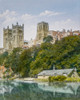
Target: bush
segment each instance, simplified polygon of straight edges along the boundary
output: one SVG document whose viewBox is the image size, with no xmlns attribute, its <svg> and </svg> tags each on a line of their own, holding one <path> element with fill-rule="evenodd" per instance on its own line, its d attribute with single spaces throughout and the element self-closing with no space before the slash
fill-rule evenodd
<svg viewBox="0 0 80 100">
<path fill-rule="evenodd" d="M 62 75 L 57 75 L 59 76 L 50 76 L 49 78 L 49 82 L 58 81 L 62 81 L 66 80 L 67 77 Z"/>
<path fill-rule="evenodd" d="M 80 82 L 80 78 L 69 77 L 64 81 L 69 82 Z"/>
</svg>

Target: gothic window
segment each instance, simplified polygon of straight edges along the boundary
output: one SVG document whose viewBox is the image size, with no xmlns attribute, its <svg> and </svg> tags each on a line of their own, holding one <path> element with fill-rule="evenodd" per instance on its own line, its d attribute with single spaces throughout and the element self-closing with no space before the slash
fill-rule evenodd
<svg viewBox="0 0 80 100">
<path fill-rule="evenodd" d="M 41 37 L 41 32 L 39 35 L 39 40 L 40 40 L 42 36 Z"/>
<path fill-rule="evenodd" d="M 12 46 L 10 41 L 9 44 L 9 49 L 12 49 Z"/>
<path fill-rule="evenodd" d="M 22 30 L 18 30 L 19 33 L 22 33 Z"/>
<path fill-rule="evenodd" d="M 22 40 L 22 36 L 19 36 L 19 39 Z"/>
<path fill-rule="evenodd" d="M 43 25 L 43 29 L 45 29 L 45 25 Z"/>
</svg>

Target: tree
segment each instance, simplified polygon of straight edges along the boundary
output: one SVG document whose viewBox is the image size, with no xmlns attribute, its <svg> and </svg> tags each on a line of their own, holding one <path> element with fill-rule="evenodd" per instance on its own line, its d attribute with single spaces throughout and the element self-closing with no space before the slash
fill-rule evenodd
<svg viewBox="0 0 80 100">
<path fill-rule="evenodd" d="M 28 50 L 25 50 L 21 53 L 19 61 L 19 65 L 18 68 L 20 73 L 22 77 L 28 77 L 29 75 L 30 68 L 30 64 L 32 60 L 32 54 L 31 49 L 26 49 Z"/>
<path fill-rule="evenodd" d="M 53 37 L 49 35 L 50 36 L 44 37 L 43 41 L 46 42 L 50 43 L 53 39 Z"/>
<path fill-rule="evenodd" d="M 4 65 L 4 62 L 5 60 L 8 56 L 8 52 L 3 52 L 5 53 L 0 54 L 0 65 Z"/>
<path fill-rule="evenodd" d="M 18 72 L 19 59 L 20 55 L 22 51 L 22 48 L 14 48 L 12 52 L 10 53 L 6 59 L 4 64 L 6 68 L 10 68 L 11 66 L 11 68 L 15 74 L 16 73 Z"/>
<path fill-rule="evenodd" d="M 56 42 L 55 44 L 45 43 L 41 44 L 41 49 L 38 53 L 34 61 L 32 61 L 30 65 L 31 71 L 31 73 L 34 74 L 32 75 L 37 74 L 41 71 L 45 69 L 50 69 L 53 63 L 54 65 L 55 63 L 55 67 L 58 69 L 71 68 L 75 68 L 75 66 L 78 70 L 78 73 L 80 73 L 80 36 L 68 36 L 70 37 L 66 37 L 61 40 Z"/>
</svg>

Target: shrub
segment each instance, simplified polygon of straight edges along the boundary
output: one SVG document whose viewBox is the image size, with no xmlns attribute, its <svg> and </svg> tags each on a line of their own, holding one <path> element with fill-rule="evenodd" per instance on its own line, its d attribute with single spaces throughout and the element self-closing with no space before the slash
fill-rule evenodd
<svg viewBox="0 0 80 100">
<path fill-rule="evenodd" d="M 69 82 L 80 82 L 80 78 L 69 77 L 64 81 Z"/>
<path fill-rule="evenodd" d="M 59 76 L 50 76 L 49 78 L 49 82 L 58 81 L 62 81 L 66 80 L 67 77 L 62 75 L 57 75 Z"/>
</svg>

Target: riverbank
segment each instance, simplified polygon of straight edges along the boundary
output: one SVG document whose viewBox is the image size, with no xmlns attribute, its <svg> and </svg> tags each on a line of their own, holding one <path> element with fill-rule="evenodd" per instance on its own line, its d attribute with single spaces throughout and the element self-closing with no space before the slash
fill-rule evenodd
<svg viewBox="0 0 80 100">
<path fill-rule="evenodd" d="M 45 79 L 33 78 L 27 77 L 29 78 L 17 78 L 13 80 L 22 81 L 28 81 L 41 82 L 49 82 L 49 79 Z M 80 84 L 80 78 L 73 78 L 67 77 L 69 78 L 65 78 L 67 79 L 63 81 L 57 81 L 53 80 L 52 82 L 79 82 Z"/>
<path fill-rule="evenodd" d="M 80 78 L 73 78 L 75 77 L 71 78 L 73 77 L 68 77 L 64 80 L 62 80 L 62 81 L 58 79 L 58 81 L 53 79 L 51 81 L 47 78 L 41 78 L 43 79 L 39 78 L 41 79 L 37 78 L 33 78 L 29 77 L 23 78 L 16 78 L 13 77 L 8 79 L 3 78 L 5 79 L 0 79 L 1 80 L 11 80 L 20 81 L 24 81 L 22 82 L 28 81 L 41 82 L 80 82 Z"/>
</svg>

